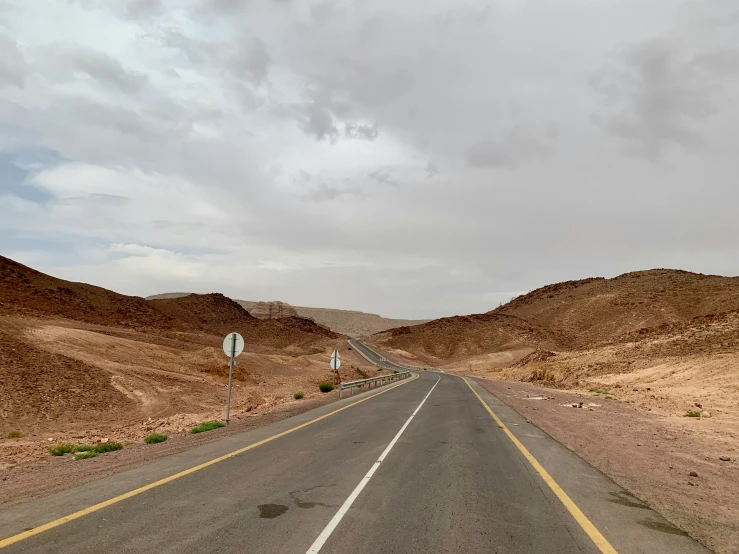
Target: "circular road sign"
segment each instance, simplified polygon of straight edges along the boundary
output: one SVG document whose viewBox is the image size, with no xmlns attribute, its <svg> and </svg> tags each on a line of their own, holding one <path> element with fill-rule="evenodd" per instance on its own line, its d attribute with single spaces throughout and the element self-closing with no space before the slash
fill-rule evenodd
<svg viewBox="0 0 739 554">
<path fill-rule="evenodd" d="M 244 340 L 242 336 L 238 333 L 229 333 L 225 338 L 223 344 L 223 351 L 229 358 L 233 353 L 234 357 L 238 356 L 243 352 L 244 348 Z M 234 338 L 235 340 L 235 349 L 234 346 Z"/>
<path fill-rule="evenodd" d="M 330 363 L 330 365 L 331 369 L 336 370 L 340 368 L 341 364 L 340 358 L 336 358 L 332 357 Z"/>
</svg>

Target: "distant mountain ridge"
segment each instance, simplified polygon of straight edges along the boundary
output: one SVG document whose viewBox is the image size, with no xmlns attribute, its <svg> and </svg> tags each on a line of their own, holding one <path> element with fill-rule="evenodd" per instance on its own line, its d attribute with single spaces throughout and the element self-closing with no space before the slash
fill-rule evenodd
<svg viewBox="0 0 739 554">
<path fill-rule="evenodd" d="M 259 319 L 276 319 L 294 316 L 310 319 L 319 325 L 338 333 L 353 337 L 366 337 L 390 329 L 403 326 L 414 326 L 430 320 L 417 320 L 384 318 L 377 314 L 367 313 L 359 311 L 295 306 L 279 301 L 262 302 L 242 300 L 234 300 L 245 308 L 250 314 Z M 154 295 L 146 298 L 150 300 L 186 296 L 190 293 L 178 292 Z"/>
</svg>

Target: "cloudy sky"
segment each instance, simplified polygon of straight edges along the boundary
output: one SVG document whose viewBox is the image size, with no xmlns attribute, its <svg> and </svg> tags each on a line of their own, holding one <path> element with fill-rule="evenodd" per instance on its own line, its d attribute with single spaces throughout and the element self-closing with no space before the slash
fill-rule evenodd
<svg viewBox="0 0 739 554">
<path fill-rule="evenodd" d="M 167 291 L 222 292 L 232 297 L 369 311 L 397 317 L 427 317 L 487 311 L 514 295 L 551 282 L 658 267 L 673 267 L 708 273 L 739 275 L 739 6 L 735 0 L 155 0 L 0 0 L 0 253 L 55 276 L 97 284 L 127 294 L 146 295 Z"/>
</svg>

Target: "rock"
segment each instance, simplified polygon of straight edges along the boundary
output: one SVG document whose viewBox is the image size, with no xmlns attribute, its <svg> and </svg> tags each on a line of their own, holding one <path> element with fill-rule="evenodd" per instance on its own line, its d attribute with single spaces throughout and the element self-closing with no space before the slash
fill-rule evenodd
<svg viewBox="0 0 739 554">
<path fill-rule="evenodd" d="M 298 315 L 294 307 L 288 304 L 278 301 L 272 301 L 270 302 L 257 302 L 253 307 L 248 310 L 251 315 L 260 319 L 277 319 L 287 317 L 294 317 Z"/>
<path fill-rule="evenodd" d="M 689 474 L 690 477 L 698 477 L 698 476 L 697 472 L 693 471 L 692 470 Z"/>
<path fill-rule="evenodd" d="M 690 481 L 687 483 L 691 486 L 695 486 L 695 484 L 691 481 Z"/>
<path fill-rule="evenodd" d="M 721 456 L 718 458 L 722 461 L 731 461 L 731 458 L 728 456 Z"/>
<path fill-rule="evenodd" d="M 572 406 L 570 407 L 577 408 L 578 406 L 578 404 L 574 403 L 570 405 Z"/>
<path fill-rule="evenodd" d="M 710 412 L 704 411 L 702 411 L 700 415 L 700 417 L 705 418 L 710 418 L 711 416 Z"/>
<path fill-rule="evenodd" d="M 701 408 L 703 407 L 701 403 L 697 403 L 697 402 L 693 405 L 695 405 L 695 407 Z"/>
<path fill-rule="evenodd" d="M 578 408 L 582 408 L 583 406 L 583 402 L 579 402 L 578 407 Z"/>
</svg>

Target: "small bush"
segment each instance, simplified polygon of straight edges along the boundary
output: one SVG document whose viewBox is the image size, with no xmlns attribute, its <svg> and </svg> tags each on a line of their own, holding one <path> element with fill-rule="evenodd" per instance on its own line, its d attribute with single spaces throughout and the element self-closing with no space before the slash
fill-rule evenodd
<svg viewBox="0 0 739 554">
<path fill-rule="evenodd" d="M 81 460 L 85 459 L 94 458 L 100 455 L 96 452 L 92 451 L 87 451 L 89 452 L 83 452 L 75 455 L 74 460 Z"/>
<path fill-rule="evenodd" d="M 323 382 L 319 383 L 319 388 L 321 392 L 326 393 L 327 393 L 333 390 L 334 388 L 333 384 L 329 382 Z"/>
<path fill-rule="evenodd" d="M 91 445 L 77 445 L 79 446 L 75 446 L 75 452 L 87 452 L 92 451 L 96 448 L 95 447 Z"/>
<path fill-rule="evenodd" d="M 163 434 L 157 433 L 152 433 L 144 438 L 144 442 L 148 444 L 154 444 L 163 442 L 167 440 L 168 436 Z"/>
<path fill-rule="evenodd" d="M 194 434 L 208 431 L 223 427 L 226 425 L 219 421 L 211 421 L 209 422 L 205 422 L 194 428 L 190 432 Z"/>
<path fill-rule="evenodd" d="M 613 398 L 612 396 L 608 395 L 603 398 L 606 400 L 612 400 Z"/>
<path fill-rule="evenodd" d="M 701 417 L 701 413 L 698 411 L 692 410 L 688 410 L 685 414 L 684 418 L 685 417 L 692 417 L 697 418 Z"/>
<path fill-rule="evenodd" d="M 75 446 L 67 443 L 63 443 L 54 447 L 49 448 L 49 451 L 52 456 L 61 456 L 67 454 L 73 453 L 75 450 Z"/>
<path fill-rule="evenodd" d="M 19 431 L 11 431 L 7 433 L 6 438 L 11 439 L 21 438 L 23 436 L 21 432 Z"/>
<path fill-rule="evenodd" d="M 294 399 L 299 400 L 304 398 L 304 393 L 302 392 L 295 392 L 293 396 L 294 396 Z"/>
<path fill-rule="evenodd" d="M 93 451 L 94 452 L 99 454 L 109 452 L 116 451 L 122 449 L 123 445 L 117 442 L 113 441 L 106 441 L 108 442 L 101 443 L 96 446 Z"/>
<path fill-rule="evenodd" d="M 608 391 L 607 391 L 600 389 L 588 389 L 588 393 L 589 392 L 596 394 L 609 394 Z"/>
</svg>

